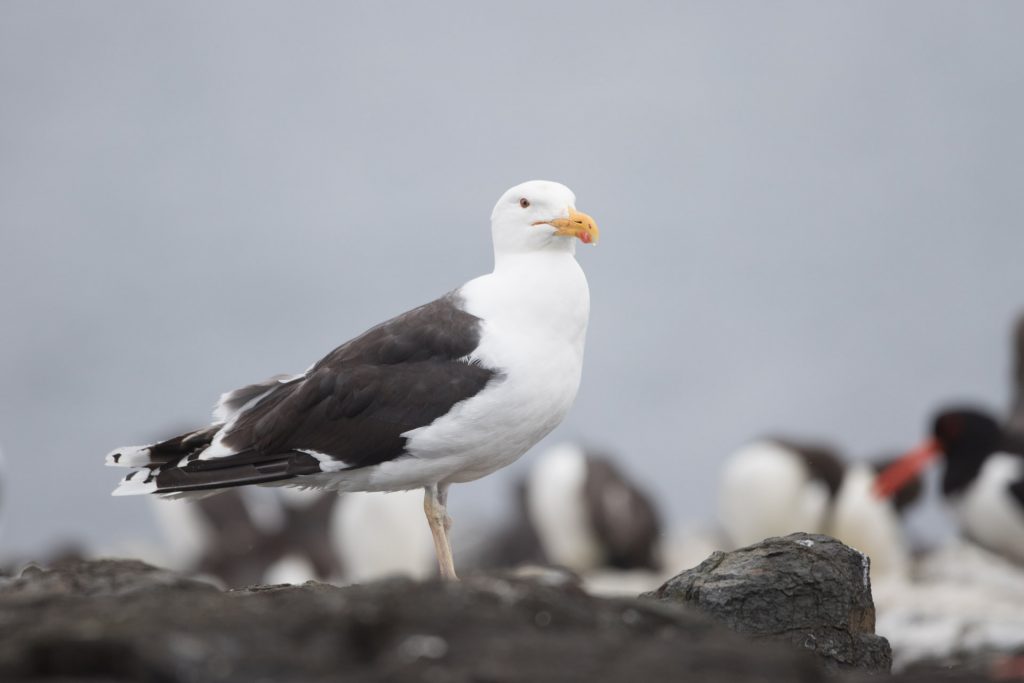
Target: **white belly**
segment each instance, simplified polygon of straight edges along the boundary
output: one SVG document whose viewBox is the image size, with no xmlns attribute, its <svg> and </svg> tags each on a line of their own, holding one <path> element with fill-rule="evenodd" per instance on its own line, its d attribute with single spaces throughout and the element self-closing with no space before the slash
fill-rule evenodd
<svg viewBox="0 0 1024 683">
<path fill-rule="evenodd" d="M 959 520 L 966 534 L 989 549 L 1019 561 L 1024 561 L 1024 512 L 1009 490 L 1009 485 L 1021 478 L 1022 459 L 1011 455 L 998 453 L 987 458 L 976 479 L 955 503 Z"/>
<path fill-rule="evenodd" d="M 562 421 L 575 398 L 581 375 L 581 355 L 562 345 L 548 344 L 542 362 L 508 358 L 505 376 L 495 378 L 480 394 L 459 404 L 447 415 L 426 426 L 406 433 L 409 456 L 393 463 L 382 464 L 372 478 L 376 485 L 395 485 L 410 477 L 417 478 L 428 472 L 440 482 L 455 483 L 475 480 L 514 462 Z M 422 461 L 419 465 L 409 462 L 410 458 Z M 538 340 L 533 340 L 532 346 L 536 349 Z"/>
<path fill-rule="evenodd" d="M 569 253 L 540 265 L 528 259 L 468 283 L 461 291 L 467 311 L 484 321 L 479 347 L 467 359 L 500 372 L 479 394 L 456 405 L 450 412 L 432 423 L 405 433 L 407 456 L 377 466 L 369 476 L 369 490 L 389 490 L 418 487 L 428 483 L 455 483 L 475 480 L 514 462 L 562 421 L 575 399 L 581 376 L 585 333 L 589 314 L 589 293 L 581 269 Z"/>
</svg>

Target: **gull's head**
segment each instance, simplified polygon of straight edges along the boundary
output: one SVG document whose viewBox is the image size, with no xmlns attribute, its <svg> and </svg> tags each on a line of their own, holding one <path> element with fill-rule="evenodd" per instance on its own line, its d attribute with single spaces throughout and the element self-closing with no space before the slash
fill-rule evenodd
<svg viewBox="0 0 1024 683">
<path fill-rule="evenodd" d="M 577 210 L 575 194 L 568 188 L 558 182 L 535 180 L 516 185 L 504 193 L 495 206 L 491 218 L 493 239 L 496 252 L 508 253 L 552 250 L 573 251 L 576 239 L 586 244 L 597 244 L 599 232 L 595 222 L 591 217 Z"/>
</svg>

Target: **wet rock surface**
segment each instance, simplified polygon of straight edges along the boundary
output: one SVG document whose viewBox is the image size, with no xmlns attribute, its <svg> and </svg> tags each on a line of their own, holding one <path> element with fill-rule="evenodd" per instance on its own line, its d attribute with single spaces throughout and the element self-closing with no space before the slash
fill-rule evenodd
<svg viewBox="0 0 1024 683">
<path fill-rule="evenodd" d="M 756 544 L 727 553 L 715 552 L 701 564 L 674 577 L 646 597 L 697 608 L 738 632 L 755 637 L 785 641 L 814 652 L 831 668 L 888 672 L 893 662 L 889 642 L 874 633 L 875 617 L 866 556 L 827 536 L 799 533 L 780 538 L 770 538 Z"/>
</svg>

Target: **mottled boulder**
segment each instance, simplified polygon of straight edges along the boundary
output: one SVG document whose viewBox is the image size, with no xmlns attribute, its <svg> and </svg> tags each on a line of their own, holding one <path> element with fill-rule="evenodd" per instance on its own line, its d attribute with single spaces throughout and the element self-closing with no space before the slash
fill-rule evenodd
<svg viewBox="0 0 1024 683">
<path fill-rule="evenodd" d="M 749 641 L 695 611 L 645 600 L 594 598 L 568 582 L 479 575 L 454 583 L 394 580 L 344 588 L 315 583 L 224 591 L 134 562 L 78 563 L 51 571 L 32 568 L 17 578 L 0 582 L 0 681 L 62 680 L 227 681 L 429 681 L 433 682 L 644 681 L 820 681 L 825 673 L 814 658 L 794 649 Z"/>
<path fill-rule="evenodd" d="M 679 574 L 645 597 L 698 608 L 738 632 L 755 637 L 785 640 L 817 653 L 830 668 L 887 671 L 891 668 L 891 650 L 887 641 L 874 633 L 875 614 L 869 580 L 869 562 L 866 556 L 827 536 L 798 533 L 781 538 L 774 538 L 728 553 L 716 552 L 698 566 Z"/>
</svg>

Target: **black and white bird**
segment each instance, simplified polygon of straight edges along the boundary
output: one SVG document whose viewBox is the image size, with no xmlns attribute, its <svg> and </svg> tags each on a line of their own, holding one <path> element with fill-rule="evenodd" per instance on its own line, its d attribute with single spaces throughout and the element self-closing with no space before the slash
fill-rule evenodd
<svg viewBox="0 0 1024 683">
<path fill-rule="evenodd" d="M 719 521 L 732 543 L 737 547 L 746 546 L 771 536 L 780 536 L 795 532 L 824 533 L 832 498 L 838 493 L 845 467 L 841 459 L 829 446 L 767 437 L 744 445 L 729 457 L 724 466 L 719 480 L 718 503 Z"/>
<path fill-rule="evenodd" d="M 442 577 L 456 578 L 448 537 L 447 495 L 450 484 L 473 481 L 512 463 L 563 420 L 574 400 L 580 380 L 589 308 L 588 282 L 575 258 L 575 242 L 597 243 L 598 229 L 593 219 L 575 209 L 575 196 L 564 184 L 532 180 L 504 192 L 490 215 L 495 269 L 440 298 L 379 325 L 330 352 L 301 375 L 277 377 L 224 394 L 216 406 L 213 424 L 156 444 L 116 449 L 107 456 L 107 465 L 137 468 L 122 480 L 114 494 L 204 495 L 229 487 L 252 484 L 291 485 L 347 491 L 392 491 L 424 488 L 424 508 L 432 534 Z"/>
<path fill-rule="evenodd" d="M 660 570 L 662 523 L 652 497 L 622 471 L 609 456 L 588 450 L 575 443 L 564 443 L 549 448 L 540 455 L 518 487 L 517 509 L 512 521 L 483 552 L 480 561 L 483 566 L 511 567 L 527 564 L 553 564 L 569 569 L 585 577 L 597 571 Z"/>
<path fill-rule="evenodd" d="M 1024 563 L 1024 435 L 1002 428 L 997 420 L 985 412 L 971 408 L 953 408 L 942 411 L 934 420 L 930 437 L 879 475 L 876 491 L 880 497 L 892 496 L 902 489 L 904 485 L 942 454 L 944 463 L 942 490 L 947 501 L 953 506 L 963 535 L 979 545 L 1013 560 Z"/>
<path fill-rule="evenodd" d="M 722 472 L 719 490 L 719 521 L 734 547 L 745 546 L 771 536 L 780 536 L 799 531 L 828 534 L 870 556 L 872 577 L 900 578 L 908 573 L 910 556 L 903 534 L 902 513 L 920 496 L 921 484 L 916 476 L 897 496 L 882 500 L 872 492 L 876 476 L 889 462 L 846 462 L 829 446 L 772 437 L 747 444 L 730 457 Z"/>
</svg>

